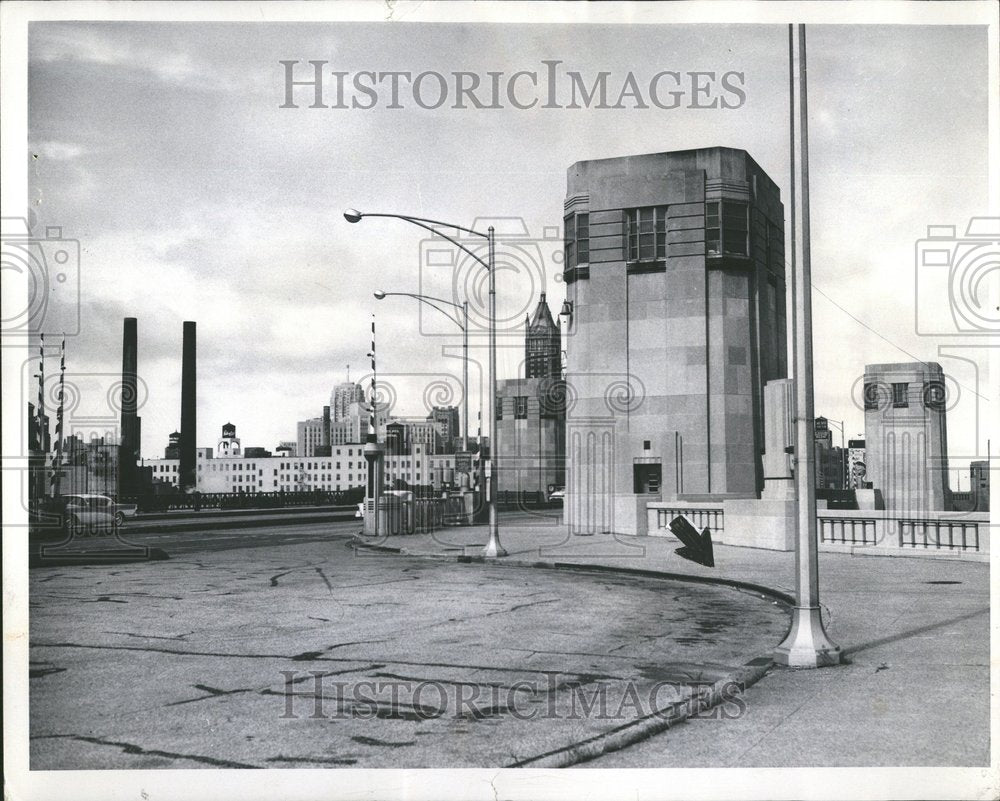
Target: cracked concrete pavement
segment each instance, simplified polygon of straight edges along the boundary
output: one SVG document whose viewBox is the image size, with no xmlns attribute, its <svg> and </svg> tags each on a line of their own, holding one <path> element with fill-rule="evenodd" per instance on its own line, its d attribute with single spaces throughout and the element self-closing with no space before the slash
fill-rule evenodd
<svg viewBox="0 0 1000 801">
<path fill-rule="evenodd" d="M 352 550 L 347 527 L 293 528 L 266 541 L 258 530 L 252 547 L 240 548 L 229 531 L 223 548 L 213 550 L 206 530 L 204 547 L 176 545 L 167 535 L 155 539 L 173 555 L 167 562 L 37 568 L 30 574 L 30 759 L 32 769 L 200 767 L 502 767 L 593 737 L 673 701 L 691 697 L 768 649 L 787 629 L 787 611 L 774 601 L 728 587 L 698 585 L 649 577 L 438 561 Z"/>
</svg>

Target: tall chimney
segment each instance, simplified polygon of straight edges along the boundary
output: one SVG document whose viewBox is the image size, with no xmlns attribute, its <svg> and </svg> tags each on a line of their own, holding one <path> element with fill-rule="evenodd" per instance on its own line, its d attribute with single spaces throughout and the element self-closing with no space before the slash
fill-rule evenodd
<svg viewBox="0 0 1000 801">
<path fill-rule="evenodd" d="M 331 424 L 331 411 L 330 406 L 323 406 L 322 425 L 322 433 L 321 442 L 322 446 L 329 447 L 331 444 L 330 430 Z"/>
<path fill-rule="evenodd" d="M 182 491 L 193 491 L 196 487 L 196 432 L 197 428 L 196 407 L 196 322 L 184 321 L 183 327 L 182 377 L 181 388 L 181 413 L 179 483 Z"/>
<path fill-rule="evenodd" d="M 118 467 L 118 478 L 117 491 L 119 501 L 136 493 L 136 480 L 139 449 L 137 415 L 137 318 L 125 317 L 123 328 L 121 415 Z"/>
</svg>

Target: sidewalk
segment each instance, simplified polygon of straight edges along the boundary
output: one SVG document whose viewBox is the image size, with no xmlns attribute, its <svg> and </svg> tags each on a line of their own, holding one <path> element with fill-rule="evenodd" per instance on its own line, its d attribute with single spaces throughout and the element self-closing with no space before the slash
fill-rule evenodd
<svg viewBox="0 0 1000 801">
<path fill-rule="evenodd" d="M 805 766 L 982 766 L 989 765 L 989 565 L 958 561 L 820 553 L 820 595 L 827 633 L 843 649 L 844 665 L 816 670 L 793 670 L 776 666 L 744 693 L 745 707 L 737 718 L 696 719 L 585 763 L 590 767 Z M 715 568 L 706 568 L 678 557 L 673 551 L 681 544 L 671 537 L 568 536 L 563 527 L 540 521 L 539 525 L 503 525 L 500 538 L 509 555 L 496 563 L 560 568 L 578 565 L 679 574 L 693 580 L 718 579 L 763 587 L 794 597 L 794 554 L 716 545 Z M 488 537 L 486 527 L 449 528 L 429 534 L 360 539 L 370 546 L 430 558 L 475 558 Z"/>
</svg>

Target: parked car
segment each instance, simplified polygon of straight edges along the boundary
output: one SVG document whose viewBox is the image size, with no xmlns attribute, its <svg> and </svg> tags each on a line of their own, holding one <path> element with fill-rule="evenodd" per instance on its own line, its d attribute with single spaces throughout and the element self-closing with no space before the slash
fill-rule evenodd
<svg viewBox="0 0 1000 801">
<path fill-rule="evenodd" d="M 554 502 L 563 503 L 565 498 L 565 488 L 558 488 L 549 493 L 549 501 Z"/>
<path fill-rule="evenodd" d="M 114 509 L 114 516 L 115 524 L 119 527 L 123 527 L 129 518 L 134 518 L 137 514 L 137 504 L 113 503 Z"/>
<path fill-rule="evenodd" d="M 110 535 L 116 527 L 116 511 L 114 501 L 107 496 L 92 494 L 75 494 L 62 496 L 63 510 L 63 524 L 68 532 L 76 536 L 93 536 L 103 534 Z"/>
</svg>

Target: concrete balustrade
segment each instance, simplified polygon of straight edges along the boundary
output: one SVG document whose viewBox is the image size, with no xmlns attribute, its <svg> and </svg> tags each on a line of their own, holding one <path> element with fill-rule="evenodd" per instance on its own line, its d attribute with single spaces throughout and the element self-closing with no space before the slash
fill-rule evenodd
<svg viewBox="0 0 1000 801">
<path fill-rule="evenodd" d="M 891 510 L 840 510 L 820 509 L 817 513 L 819 548 L 823 551 L 856 553 L 871 552 L 881 555 L 922 556 L 987 560 L 990 550 L 990 520 L 987 512 L 898 512 Z M 715 504 L 676 501 L 647 504 L 648 533 L 652 536 L 670 536 L 669 521 L 682 513 L 699 529 L 708 527 L 715 542 L 737 546 L 769 548 L 775 550 L 791 550 L 791 543 L 775 542 L 764 529 L 754 533 L 743 512 L 751 502 L 726 500 Z M 738 511 L 731 506 L 738 503 Z"/>
</svg>

